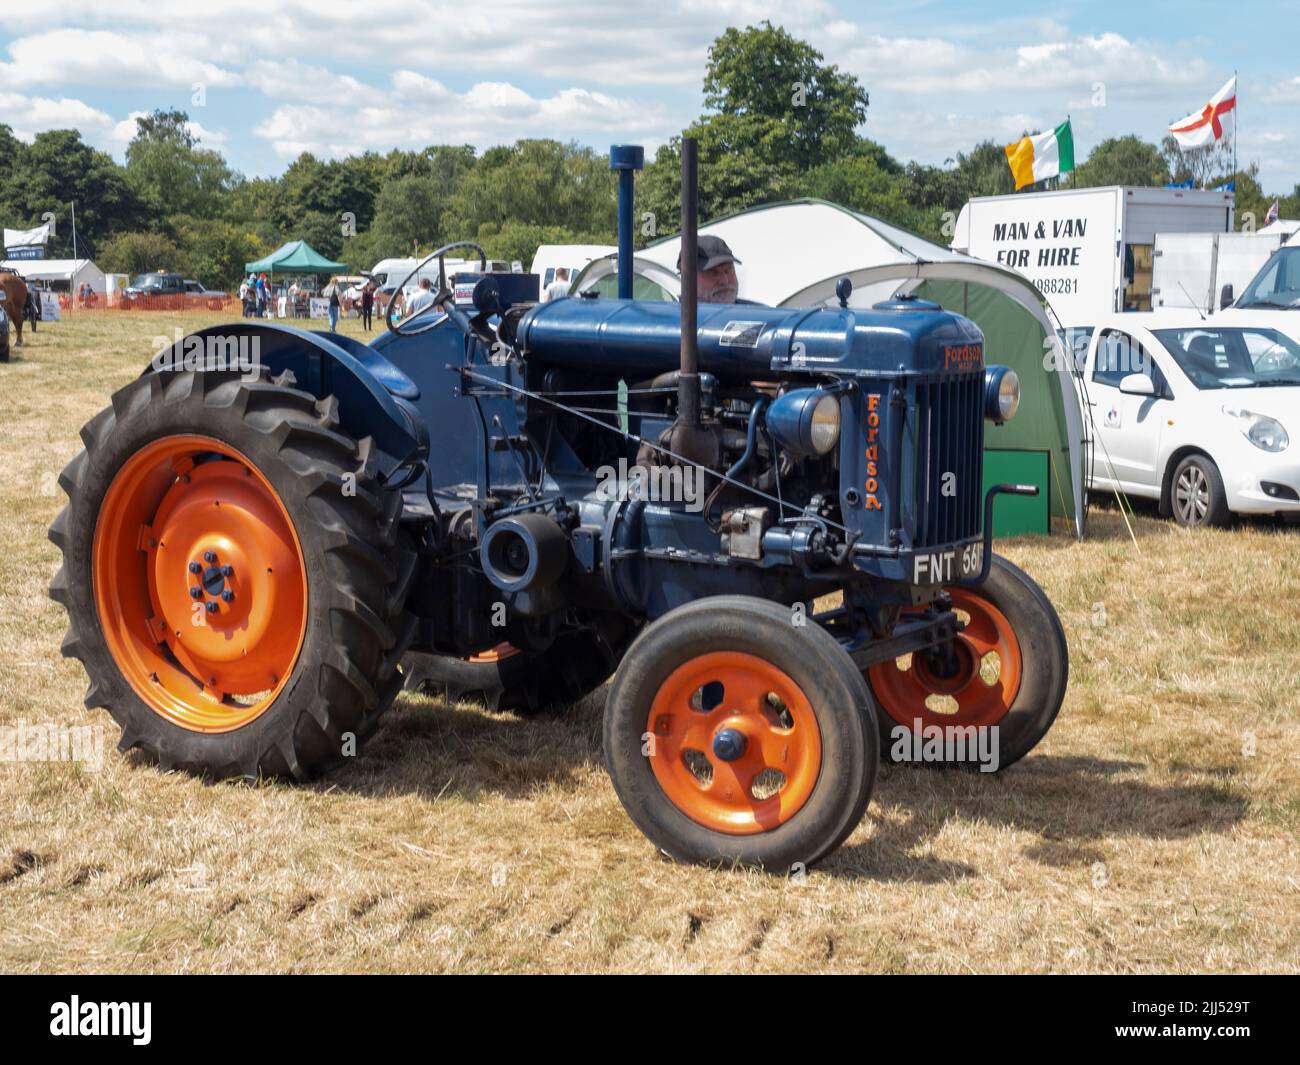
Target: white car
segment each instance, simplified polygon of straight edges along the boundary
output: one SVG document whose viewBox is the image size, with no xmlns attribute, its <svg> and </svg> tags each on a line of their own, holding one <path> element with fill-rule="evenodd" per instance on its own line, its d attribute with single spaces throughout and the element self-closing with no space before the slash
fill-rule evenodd
<svg viewBox="0 0 1300 1065">
<path fill-rule="evenodd" d="M 1096 323 L 1089 346 L 1083 375 L 1095 436 L 1088 487 L 1098 491 L 1118 490 L 1157 501 L 1161 514 L 1172 514 L 1180 525 L 1224 525 L 1232 514 L 1279 514 L 1300 521 L 1300 316 L 1289 312 L 1245 311 L 1206 318 L 1191 310 L 1168 309 L 1154 312 L 1113 314 Z"/>
</svg>

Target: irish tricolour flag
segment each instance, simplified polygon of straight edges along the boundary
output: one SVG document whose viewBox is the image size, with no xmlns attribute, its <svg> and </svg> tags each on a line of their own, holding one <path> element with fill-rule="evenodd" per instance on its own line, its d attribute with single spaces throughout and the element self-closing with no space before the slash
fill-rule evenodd
<svg viewBox="0 0 1300 1065">
<path fill-rule="evenodd" d="M 1068 120 L 1050 132 L 1026 137 L 1015 143 L 1006 146 L 1006 152 L 1017 190 L 1050 177 L 1055 177 L 1074 170 L 1074 149 L 1071 126 Z"/>
</svg>

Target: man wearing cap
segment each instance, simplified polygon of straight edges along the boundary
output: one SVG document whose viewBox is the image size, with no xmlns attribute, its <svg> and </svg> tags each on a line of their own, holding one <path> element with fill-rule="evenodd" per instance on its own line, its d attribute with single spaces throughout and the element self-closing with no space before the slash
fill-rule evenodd
<svg viewBox="0 0 1300 1065">
<path fill-rule="evenodd" d="M 738 295 L 738 282 L 734 266 L 740 263 L 724 240 L 714 235 L 700 235 L 697 240 L 697 299 L 703 303 L 736 303 Z M 678 268 L 680 273 L 682 264 L 679 252 Z"/>
</svg>

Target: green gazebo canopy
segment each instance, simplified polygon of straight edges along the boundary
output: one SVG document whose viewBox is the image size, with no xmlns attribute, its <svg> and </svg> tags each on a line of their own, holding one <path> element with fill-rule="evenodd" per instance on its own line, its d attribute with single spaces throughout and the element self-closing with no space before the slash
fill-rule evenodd
<svg viewBox="0 0 1300 1065">
<path fill-rule="evenodd" d="M 287 242 L 269 255 L 259 260 L 246 263 L 245 271 L 250 273 L 329 274 L 346 272 L 347 264 L 326 259 L 302 240 Z"/>
</svg>

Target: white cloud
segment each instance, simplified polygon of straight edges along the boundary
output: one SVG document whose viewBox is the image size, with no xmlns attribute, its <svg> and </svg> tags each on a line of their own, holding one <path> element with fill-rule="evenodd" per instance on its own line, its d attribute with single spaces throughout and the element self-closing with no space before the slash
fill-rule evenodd
<svg viewBox="0 0 1300 1065">
<path fill-rule="evenodd" d="M 0 112 L 19 139 L 30 142 L 38 132 L 59 128 L 74 128 L 102 135 L 114 125 L 111 116 L 77 99 L 62 97 L 58 99 L 5 92 L 0 92 Z"/>
<path fill-rule="evenodd" d="M 363 95 L 375 91 L 350 75 L 335 74 L 323 67 L 300 62 L 292 57 L 273 61 L 259 60 L 249 64 L 242 72 L 246 83 L 272 99 L 304 101 L 312 101 L 331 96 Z"/>
<path fill-rule="evenodd" d="M 462 93 L 453 92 L 439 81 L 406 69 L 392 74 L 392 93 L 368 93 L 351 100 L 339 100 L 324 104 L 285 104 L 252 130 L 255 136 L 271 142 L 278 156 L 291 159 L 304 151 L 330 157 L 361 151 L 420 146 L 435 143 L 470 143 L 481 148 L 523 137 L 545 136 L 562 139 L 603 130 L 662 143 L 663 111 L 638 102 L 580 88 L 566 88 L 544 97 L 535 97 L 509 82 L 479 82 Z"/>
<path fill-rule="evenodd" d="M 190 33 L 145 33 L 130 35 L 119 32 L 59 29 L 13 40 L 9 47 L 10 62 L 0 63 L 0 84 L 19 89 L 42 84 L 90 85 L 104 87 L 190 87 L 199 83 L 211 88 L 238 85 L 239 75 L 200 57 L 209 50 L 207 39 Z"/>
</svg>

